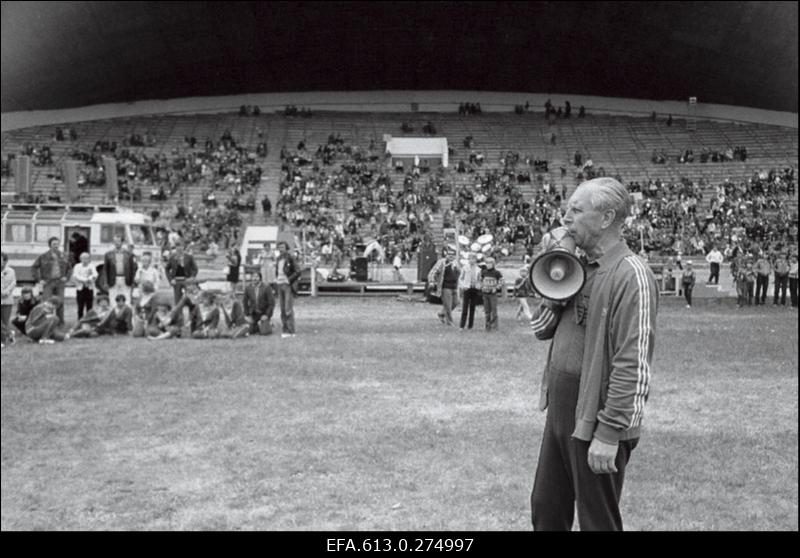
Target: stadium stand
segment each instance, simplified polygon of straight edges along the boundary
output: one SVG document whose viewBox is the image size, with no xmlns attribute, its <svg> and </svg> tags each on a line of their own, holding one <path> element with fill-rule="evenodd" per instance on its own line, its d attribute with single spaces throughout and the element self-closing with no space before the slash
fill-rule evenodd
<svg viewBox="0 0 800 558">
<path fill-rule="evenodd" d="M 399 249 L 407 263 L 425 234 L 440 246 L 444 228 L 461 221 L 467 234 L 493 232 L 510 255 L 528 253 L 557 216 L 559 206 L 582 179 L 604 175 L 616 177 L 642 193 L 638 221 L 646 230 L 645 247 L 659 254 L 698 254 L 728 231 L 744 226 L 749 237 L 784 244 L 796 238 L 797 196 L 794 184 L 798 152 L 796 131 L 775 126 L 701 120 L 690 129 L 678 118 L 668 127 L 662 118 L 587 114 L 583 117 L 559 118 L 540 112 L 462 114 L 454 113 L 353 113 L 316 111 L 309 117 L 251 111 L 247 114 L 163 115 L 72 123 L 56 138 L 56 126 L 42 126 L 3 132 L 2 144 L 4 200 L 14 191 L 13 158 L 26 151 L 34 157 L 30 194 L 40 201 L 65 197 L 60 167 L 67 158 L 80 158 L 79 196 L 84 203 L 108 203 L 100 156 L 117 155 L 121 203 L 154 215 L 198 243 L 202 252 L 213 244 L 225 249 L 238 235 L 239 226 L 254 223 L 277 223 L 289 229 L 306 226 L 312 244 L 320 246 L 332 237 L 347 238 L 338 245 L 345 254 L 373 238 L 380 238 L 388 255 Z M 450 140 L 450 169 L 405 168 L 399 173 L 383 155 L 383 135 L 418 136 L 426 129 Z M 715 223 L 710 235 L 687 225 L 688 205 L 692 216 L 712 213 Z M 274 209 L 269 215 L 261 212 L 261 201 L 266 195 Z M 663 163 L 653 159 L 654 153 L 663 154 Z M 639 245 L 632 227 L 630 242 Z M 695 156 L 685 163 L 688 150 Z"/>
</svg>

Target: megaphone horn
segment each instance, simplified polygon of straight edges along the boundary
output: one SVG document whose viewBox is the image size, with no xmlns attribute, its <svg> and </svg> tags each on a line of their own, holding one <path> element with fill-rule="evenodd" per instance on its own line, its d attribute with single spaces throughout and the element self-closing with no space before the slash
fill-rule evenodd
<svg viewBox="0 0 800 558">
<path fill-rule="evenodd" d="M 568 300 L 580 291 L 585 281 L 585 272 L 580 261 L 574 254 L 575 245 L 566 228 L 561 227 L 550 232 L 542 241 L 546 251 L 538 256 L 530 267 L 529 272 L 529 278 L 532 286 L 542 297 L 558 301 Z"/>
</svg>

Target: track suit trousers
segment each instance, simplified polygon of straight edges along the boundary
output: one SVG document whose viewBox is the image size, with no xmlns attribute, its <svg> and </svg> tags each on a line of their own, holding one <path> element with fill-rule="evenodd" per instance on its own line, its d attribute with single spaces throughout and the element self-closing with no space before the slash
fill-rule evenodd
<svg viewBox="0 0 800 558">
<path fill-rule="evenodd" d="M 535 531 L 566 531 L 572 529 L 576 502 L 580 529 L 584 531 L 621 531 L 623 527 L 619 506 L 626 464 L 639 439 L 620 441 L 615 464 L 619 472 L 611 474 L 594 474 L 588 464 L 588 448 L 591 443 L 571 437 L 575 427 L 575 411 L 578 398 L 580 379 L 578 374 L 559 373 L 551 379 L 548 391 L 548 410 L 531 499 L 532 523 Z"/>
</svg>

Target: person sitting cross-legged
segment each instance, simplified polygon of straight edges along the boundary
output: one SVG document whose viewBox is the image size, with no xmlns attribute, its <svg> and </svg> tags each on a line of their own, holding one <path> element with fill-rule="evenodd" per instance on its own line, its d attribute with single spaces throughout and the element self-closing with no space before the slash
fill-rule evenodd
<svg viewBox="0 0 800 558">
<path fill-rule="evenodd" d="M 11 323 L 22 335 L 26 335 L 27 321 L 32 311 L 40 301 L 34 296 L 32 287 L 23 287 L 17 305 L 17 315 L 12 319 Z"/>
<path fill-rule="evenodd" d="M 218 328 L 220 319 L 220 311 L 216 304 L 216 299 L 214 293 L 204 291 L 200 293 L 197 303 L 192 306 L 191 313 L 191 330 L 193 339 L 211 339 L 220 337 Z"/>
<path fill-rule="evenodd" d="M 162 300 L 154 304 L 154 311 L 146 328 L 147 338 L 151 340 L 160 340 L 180 337 L 182 332 L 182 323 L 181 308 L 173 310 L 168 302 Z"/>
<path fill-rule="evenodd" d="M 130 335 L 133 331 L 133 325 L 132 321 L 133 315 L 133 309 L 126 303 L 127 299 L 124 294 L 117 294 L 115 298 L 115 305 L 101 323 L 97 327 L 98 334 L 123 335 Z"/>
<path fill-rule="evenodd" d="M 108 317 L 111 311 L 109 299 L 107 295 L 99 295 L 96 301 L 96 305 L 82 316 L 69 332 L 70 337 L 77 338 L 91 338 L 99 336 L 99 327 Z"/>
<path fill-rule="evenodd" d="M 50 344 L 56 341 L 63 341 L 68 339 L 69 335 L 59 330 L 60 320 L 57 314 L 57 310 L 62 303 L 61 298 L 57 296 L 51 296 L 34 307 L 26 322 L 26 334 L 32 341 L 37 341 L 41 344 Z"/>
</svg>

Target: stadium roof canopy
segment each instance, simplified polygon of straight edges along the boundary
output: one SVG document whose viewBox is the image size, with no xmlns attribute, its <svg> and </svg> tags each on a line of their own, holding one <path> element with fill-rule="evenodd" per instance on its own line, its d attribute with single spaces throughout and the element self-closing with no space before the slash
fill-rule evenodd
<svg viewBox="0 0 800 558">
<path fill-rule="evenodd" d="M 543 2 L 539 3 L 467 2 L 358 2 L 2 2 L 2 111 L 66 108 L 102 103 L 198 96 L 290 91 L 425 90 L 470 90 L 573 94 L 678 100 L 697 95 L 700 101 L 797 112 L 798 75 L 797 2 Z"/>
</svg>

